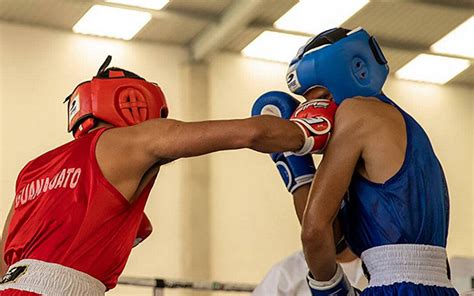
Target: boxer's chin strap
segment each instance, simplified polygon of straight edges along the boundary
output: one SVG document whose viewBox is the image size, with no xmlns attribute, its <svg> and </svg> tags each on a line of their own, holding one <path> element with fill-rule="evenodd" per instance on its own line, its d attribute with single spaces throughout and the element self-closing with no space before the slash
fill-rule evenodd
<svg viewBox="0 0 474 296">
<path fill-rule="evenodd" d="M 86 134 L 98 124 L 96 123 L 98 123 L 96 119 L 92 117 L 89 117 L 82 121 L 73 132 L 73 134 L 76 139 Z"/>
</svg>

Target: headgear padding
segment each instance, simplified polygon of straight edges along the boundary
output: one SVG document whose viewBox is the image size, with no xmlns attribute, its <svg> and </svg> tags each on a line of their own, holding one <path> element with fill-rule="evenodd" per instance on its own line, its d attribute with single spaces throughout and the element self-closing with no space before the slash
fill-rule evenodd
<svg viewBox="0 0 474 296">
<path fill-rule="evenodd" d="M 341 28 L 336 28 L 326 31 L 311 39 L 304 46 L 300 48 L 297 55 L 291 62 L 287 75 L 287 83 L 290 90 L 296 94 L 303 95 L 309 90 L 317 86 L 325 87 L 330 91 L 336 103 L 340 104 L 344 99 L 356 96 L 372 96 L 380 94 L 389 72 L 388 64 L 379 46 L 374 37 L 369 35 L 365 30 L 360 27 L 352 31 Z"/>
<path fill-rule="evenodd" d="M 93 128 L 97 126 L 99 120 L 103 121 L 117 127 L 130 126 L 154 118 L 166 118 L 168 114 L 168 107 L 163 93 L 157 84 L 148 82 L 144 79 L 133 73 L 119 68 L 107 68 L 111 60 L 111 56 L 108 56 L 106 60 L 100 68 L 96 76 L 90 81 L 83 82 L 76 87 L 71 95 L 66 98 L 68 105 L 68 132 L 72 131 L 75 139 L 85 134 Z"/>
</svg>

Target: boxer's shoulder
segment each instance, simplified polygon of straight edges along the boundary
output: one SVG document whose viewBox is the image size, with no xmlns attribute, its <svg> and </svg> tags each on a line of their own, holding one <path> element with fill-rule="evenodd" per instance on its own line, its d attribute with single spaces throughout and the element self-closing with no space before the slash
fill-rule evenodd
<svg viewBox="0 0 474 296">
<path fill-rule="evenodd" d="M 367 121 L 371 111 L 368 111 L 367 102 L 366 102 L 358 97 L 346 99 L 338 106 L 336 113 L 335 118 L 335 129 L 357 129 L 359 131 Z"/>
<path fill-rule="evenodd" d="M 347 112 L 353 113 L 357 113 L 362 116 L 367 116 L 367 114 L 376 113 L 382 110 L 397 110 L 395 107 L 382 101 L 375 97 L 370 97 L 356 96 L 344 100 L 338 107 L 338 112 L 343 110 Z"/>
<path fill-rule="evenodd" d="M 338 107 L 336 114 L 336 127 L 339 122 L 352 125 L 357 124 L 359 128 L 364 127 L 368 129 L 379 129 L 386 124 L 390 125 L 394 122 L 400 123 L 402 116 L 400 112 L 396 107 L 381 101 L 373 97 L 355 97 L 344 100 Z"/>
<path fill-rule="evenodd" d="M 375 98 L 365 97 L 355 97 L 343 101 L 339 106 L 336 113 L 333 134 L 333 138 L 338 135 L 343 138 L 352 145 L 358 144 L 361 149 L 366 150 L 366 148 L 371 147 L 370 151 L 375 148 L 380 151 L 389 149 L 393 145 L 397 146 L 403 143 L 399 140 L 406 137 L 405 132 L 405 125 L 403 116 L 397 108 L 381 101 Z"/>
</svg>

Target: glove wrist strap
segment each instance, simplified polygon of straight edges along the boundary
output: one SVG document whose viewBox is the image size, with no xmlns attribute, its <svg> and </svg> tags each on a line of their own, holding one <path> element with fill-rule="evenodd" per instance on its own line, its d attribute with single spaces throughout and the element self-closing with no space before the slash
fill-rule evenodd
<svg viewBox="0 0 474 296">
<path fill-rule="evenodd" d="M 306 175 L 295 178 L 295 185 L 291 188 L 289 188 L 290 193 L 292 193 L 292 194 L 299 188 L 307 184 L 308 184 L 312 183 L 314 176 L 314 174 L 309 174 L 307 175 Z"/>
<path fill-rule="evenodd" d="M 335 287 L 336 286 L 343 280 L 344 274 L 342 268 L 338 263 L 335 275 L 329 280 L 327 281 L 321 281 L 315 280 L 309 273 L 307 277 L 309 286 L 314 289 L 321 290 L 328 290 Z"/>
</svg>

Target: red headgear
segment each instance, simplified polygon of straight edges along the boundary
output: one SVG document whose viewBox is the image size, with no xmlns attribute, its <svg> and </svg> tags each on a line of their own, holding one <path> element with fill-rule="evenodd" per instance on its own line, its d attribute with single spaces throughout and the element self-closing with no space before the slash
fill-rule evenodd
<svg viewBox="0 0 474 296">
<path fill-rule="evenodd" d="M 157 84 L 148 82 L 144 79 L 133 73 L 119 68 L 105 68 L 110 64 L 111 56 L 108 56 L 100 68 L 96 76 L 90 81 L 83 82 L 76 87 L 71 95 L 66 98 L 68 105 L 68 132 L 72 131 L 75 138 L 79 138 L 96 126 L 99 120 L 106 122 L 114 126 L 119 127 L 134 125 L 153 118 L 166 118 L 168 114 L 168 107 L 163 93 Z"/>
</svg>

